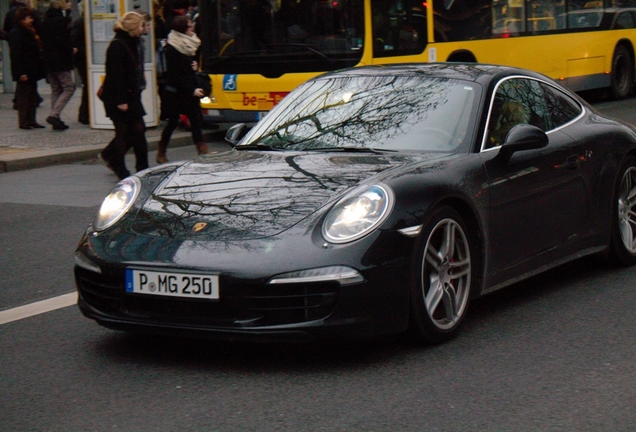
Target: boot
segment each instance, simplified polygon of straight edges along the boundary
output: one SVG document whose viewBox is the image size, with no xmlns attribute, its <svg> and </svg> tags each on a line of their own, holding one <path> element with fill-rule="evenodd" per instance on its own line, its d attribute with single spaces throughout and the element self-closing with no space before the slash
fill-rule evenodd
<svg viewBox="0 0 636 432">
<path fill-rule="evenodd" d="M 199 155 L 205 154 L 209 153 L 208 152 L 207 144 L 204 142 L 200 142 L 195 144 L 196 148 Z"/>
<path fill-rule="evenodd" d="M 156 160 L 157 163 L 162 164 L 169 162 L 169 161 L 166 156 L 167 146 L 167 144 L 162 141 L 161 140 L 158 144 Z"/>
</svg>

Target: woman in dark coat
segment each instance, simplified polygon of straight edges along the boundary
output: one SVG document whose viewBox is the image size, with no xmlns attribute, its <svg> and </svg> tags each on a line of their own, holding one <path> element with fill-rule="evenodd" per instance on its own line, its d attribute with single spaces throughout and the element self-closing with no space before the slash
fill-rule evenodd
<svg viewBox="0 0 636 432">
<path fill-rule="evenodd" d="M 45 77 L 45 67 L 40 55 L 42 44 L 34 26 L 35 11 L 28 7 L 21 7 L 15 11 L 15 24 L 9 34 L 10 54 L 12 77 L 16 84 L 16 103 L 18 110 L 18 116 L 19 128 L 23 129 L 44 128 L 36 122 L 36 109 L 38 104 L 37 81 Z"/>
<path fill-rule="evenodd" d="M 142 86 L 140 74 L 143 74 L 143 59 L 139 58 L 139 38 L 145 30 L 145 20 L 143 16 L 135 12 L 127 12 L 114 26 L 115 36 L 109 45 L 106 55 L 106 75 L 102 88 L 101 98 L 104 104 L 106 114 L 112 121 L 115 127 L 115 137 L 102 152 L 101 156 L 120 179 L 130 176 L 125 164 L 125 152 L 132 147 L 136 157 L 136 171 L 148 168 L 147 143 L 145 136 L 145 124 L 143 118 L 145 114 L 141 99 Z"/>
<path fill-rule="evenodd" d="M 196 146 L 198 154 L 204 154 L 208 152 L 207 146 L 203 140 L 202 129 L 202 116 L 200 104 L 200 98 L 204 97 L 204 92 L 198 85 L 196 76 L 197 64 L 194 57 L 201 43 L 194 31 L 194 26 L 189 18 L 182 16 L 175 16 L 172 21 L 172 29 L 168 36 L 168 42 L 164 49 L 167 66 L 164 101 L 166 105 L 162 112 L 168 117 L 168 122 L 162 131 L 161 140 L 158 145 L 157 163 L 167 163 L 166 150 L 172 135 L 178 124 L 180 114 L 185 114 L 189 118 L 193 140 Z"/>
</svg>

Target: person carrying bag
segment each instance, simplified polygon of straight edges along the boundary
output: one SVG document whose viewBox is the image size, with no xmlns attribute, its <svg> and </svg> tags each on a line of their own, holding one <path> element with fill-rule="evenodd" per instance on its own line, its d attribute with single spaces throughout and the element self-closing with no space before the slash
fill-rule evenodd
<svg viewBox="0 0 636 432">
<path fill-rule="evenodd" d="M 139 67 L 143 59 L 139 58 L 138 46 L 141 36 L 145 30 L 145 20 L 143 16 L 135 12 L 128 12 L 119 19 L 114 26 L 115 36 L 109 45 L 106 55 L 106 76 L 100 91 L 99 97 L 103 102 L 106 114 L 112 121 L 115 127 L 115 137 L 101 153 L 101 157 L 121 180 L 130 175 L 125 163 L 125 153 L 131 146 L 134 150 L 137 172 L 148 168 L 147 142 L 145 136 L 145 124 L 143 118 L 145 114 L 141 99 L 143 67 Z"/>
<path fill-rule="evenodd" d="M 207 145 L 203 140 L 202 126 L 203 120 L 200 105 L 200 98 L 206 96 L 197 79 L 198 63 L 193 59 L 202 41 L 194 34 L 194 26 L 191 20 L 185 16 L 175 16 L 172 21 L 172 30 L 168 36 L 167 44 L 164 49 L 166 62 L 166 81 L 164 87 L 166 105 L 164 109 L 164 114 L 168 118 L 168 122 L 162 131 L 161 140 L 158 145 L 157 163 L 164 163 L 168 162 L 166 154 L 168 145 L 171 137 L 178 124 L 180 115 L 185 114 L 189 119 L 193 141 L 199 155 L 208 153 Z"/>
</svg>

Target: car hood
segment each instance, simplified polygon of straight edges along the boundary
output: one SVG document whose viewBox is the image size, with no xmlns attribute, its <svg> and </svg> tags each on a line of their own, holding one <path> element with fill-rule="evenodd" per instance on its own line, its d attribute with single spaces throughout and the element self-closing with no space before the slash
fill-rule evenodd
<svg viewBox="0 0 636 432">
<path fill-rule="evenodd" d="M 295 225 L 341 196 L 347 190 L 365 181 L 380 181 L 379 175 L 429 157 L 406 155 L 303 152 L 261 152 L 237 150 L 205 156 L 181 165 L 153 191 L 136 214 L 131 226 L 135 232 L 148 235 L 216 240 L 242 240 L 263 238 L 275 235 Z"/>
</svg>

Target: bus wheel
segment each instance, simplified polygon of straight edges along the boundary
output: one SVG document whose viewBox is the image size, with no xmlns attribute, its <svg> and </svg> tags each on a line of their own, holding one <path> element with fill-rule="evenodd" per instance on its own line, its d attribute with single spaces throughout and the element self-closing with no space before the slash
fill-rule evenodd
<svg viewBox="0 0 636 432">
<path fill-rule="evenodd" d="M 618 100 L 626 98 L 631 94 L 634 77 L 634 64 L 629 50 L 623 45 L 618 45 L 615 50 L 612 62 L 611 80 L 610 89 L 613 99 Z"/>
</svg>

